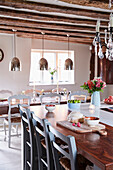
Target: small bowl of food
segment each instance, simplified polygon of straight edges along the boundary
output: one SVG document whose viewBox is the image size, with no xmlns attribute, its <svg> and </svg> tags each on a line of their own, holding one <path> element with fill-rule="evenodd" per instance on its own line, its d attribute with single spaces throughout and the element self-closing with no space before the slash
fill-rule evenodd
<svg viewBox="0 0 113 170">
<path fill-rule="evenodd" d="M 79 100 L 68 100 L 68 108 L 69 110 L 73 110 L 80 109 L 80 107 L 81 101 Z"/>
<path fill-rule="evenodd" d="M 49 105 L 45 105 L 45 109 L 49 111 L 47 112 L 51 112 L 55 109 L 55 105 L 51 105 L 53 104 Z"/>
<path fill-rule="evenodd" d="M 98 125 L 100 120 L 98 117 L 85 117 L 85 120 L 88 125 L 93 127 L 94 126 Z"/>
</svg>

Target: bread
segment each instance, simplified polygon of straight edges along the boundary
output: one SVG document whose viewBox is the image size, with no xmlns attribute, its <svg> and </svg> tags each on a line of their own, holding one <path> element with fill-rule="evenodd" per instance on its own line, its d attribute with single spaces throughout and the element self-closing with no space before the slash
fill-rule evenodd
<svg viewBox="0 0 113 170">
<path fill-rule="evenodd" d="M 68 121 L 69 121 L 73 123 L 79 123 L 77 122 L 83 123 L 84 121 L 84 117 L 82 113 L 78 112 L 71 112 L 68 117 Z"/>
</svg>

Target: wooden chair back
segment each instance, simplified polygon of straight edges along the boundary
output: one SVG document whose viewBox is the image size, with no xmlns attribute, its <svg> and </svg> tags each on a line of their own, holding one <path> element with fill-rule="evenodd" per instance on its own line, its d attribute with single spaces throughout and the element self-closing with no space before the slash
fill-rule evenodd
<svg viewBox="0 0 113 170">
<path fill-rule="evenodd" d="M 34 114 L 33 115 L 33 124 L 35 129 L 36 135 L 37 153 L 38 151 L 38 166 L 39 164 L 38 170 L 43 170 L 44 168 L 48 170 L 53 170 L 54 168 L 54 164 L 52 160 L 53 160 L 51 147 L 49 138 L 48 133 L 48 131 L 46 127 L 44 127 L 45 122 L 47 121 L 48 122 L 47 120 L 43 119 L 41 119 Z M 42 141 L 45 141 L 46 149 L 42 146 Z M 47 161 L 45 161 L 45 156 L 47 159 Z"/>
<path fill-rule="evenodd" d="M 0 98 L 7 98 L 13 95 L 13 92 L 9 90 L 0 90 Z"/>
<path fill-rule="evenodd" d="M 8 113 L 8 119 L 10 122 L 11 116 L 11 109 L 14 108 L 18 108 L 18 106 L 19 104 L 24 107 L 29 107 L 30 106 L 31 98 L 29 96 L 23 95 L 12 95 L 14 96 L 10 96 L 8 99 L 9 108 Z M 14 117 L 14 114 L 13 115 Z"/>
<path fill-rule="evenodd" d="M 56 130 L 50 125 L 48 123 L 49 135 L 50 139 L 53 153 L 54 158 L 55 170 L 61 170 L 62 168 L 61 163 L 60 165 L 60 160 L 64 155 L 68 160 L 69 158 L 70 164 L 70 169 L 72 170 L 76 170 L 78 169 L 77 162 L 77 150 L 75 142 L 75 138 L 72 136 L 65 136 Z M 62 142 L 62 147 L 56 143 L 56 138 L 61 140 Z M 68 145 L 67 150 L 63 149 L 63 147 L 64 149 L 66 145 L 67 147 Z M 59 154 L 60 152 L 62 156 L 61 156 L 59 160 Z M 64 144 L 64 148 L 63 146 Z"/>
<path fill-rule="evenodd" d="M 36 159 L 36 143 L 35 138 L 33 125 L 32 120 L 32 116 L 30 110 L 28 109 L 23 108 L 20 104 L 19 107 L 19 108 L 22 121 L 23 129 L 23 169 L 26 170 L 37 170 L 38 168 L 38 161 Z"/>
<path fill-rule="evenodd" d="M 41 104 L 47 104 L 45 105 L 56 104 L 60 104 L 61 100 L 61 95 L 60 95 L 56 93 L 52 93 L 48 94 L 42 95 L 40 97 Z"/>
<path fill-rule="evenodd" d="M 87 99 L 87 93 L 83 91 L 78 91 L 71 93 L 69 96 L 69 100 L 73 99 L 71 98 L 81 100 L 82 103 L 85 103 Z"/>
</svg>

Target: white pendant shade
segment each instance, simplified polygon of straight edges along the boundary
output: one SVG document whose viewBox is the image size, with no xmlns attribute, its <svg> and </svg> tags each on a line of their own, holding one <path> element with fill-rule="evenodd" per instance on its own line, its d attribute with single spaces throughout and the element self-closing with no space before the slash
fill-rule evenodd
<svg viewBox="0 0 113 170">
<path fill-rule="evenodd" d="M 42 57 L 39 62 L 40 70 L 48 70 L 48 61 L 43 57 L 44 51 L 44 33 L 42 31 Z"/>
<path fill-rule="evenodd" d="M 69 57 L 69 35 L 67 35 L 68 39 L 68 59 L 65 60 L 65 64 L 64 69 L 67 70 L 73 70 L 73 62 Z"/>
<path fill-rule="evenodd" d="M 12 60 L 10 62 L 10 64 L 9 71 L 21 71 L 21 64 L 18 58 L 16 57 L 12 58 Z"/>
<path fill-rule="evenodd" d="M 16 35 L 15 34 L 16 30 L 12 30 L 14 31 L 13 45 L 13 54 L 14 56 L 11 60 L 9 64 L 9 71 L 21 71 L 21 63 L 19 59 L 19 58 L 16 57 Z"/>
</svg>

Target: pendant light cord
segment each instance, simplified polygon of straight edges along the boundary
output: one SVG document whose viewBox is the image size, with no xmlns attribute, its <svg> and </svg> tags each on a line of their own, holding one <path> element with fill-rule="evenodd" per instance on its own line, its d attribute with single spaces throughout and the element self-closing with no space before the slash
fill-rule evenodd
<svg viewBox="0 0 113 170">
<path fill-rule="evenodd" d="M 69 34 L 67 34 L 68 40 L 68 59 L 69 57 Z"/>
<path fill-rule="evenodd" d="M 14 54 L 15 56 L 13 57 L 16 57 L 16 35 L 14 31 Z"/>
<path fill-rule="evenodd" d="M 44 54 L 44 34 L 46 34 L 42 32 L 42 59 L 44 56 L 43 57 Z"/>
<path fill-rule="evenodd" d="M 14 54 L 13 54 L 15 58 L 16 56 L 16 30 L 13 29 L 14 34 L 13 43 L 13 48 Z"/>
</svg>

